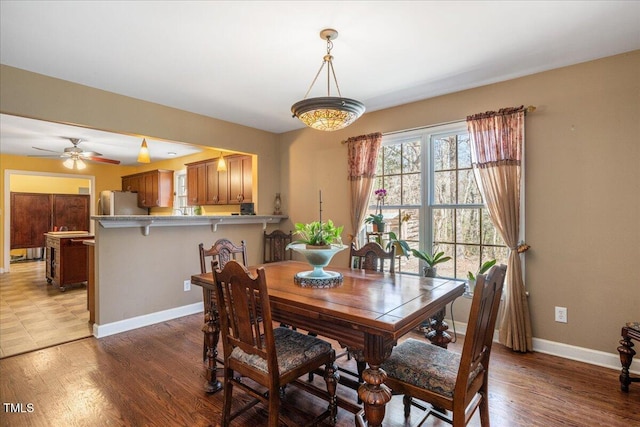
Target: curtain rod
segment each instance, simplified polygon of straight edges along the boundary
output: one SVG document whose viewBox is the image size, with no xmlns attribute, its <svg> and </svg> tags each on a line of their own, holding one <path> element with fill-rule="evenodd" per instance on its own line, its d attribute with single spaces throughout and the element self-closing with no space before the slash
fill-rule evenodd
<svg viewBox="0 0 640 427">
<path fill-rule="evenodd" d="M 395 131 L 381 133 L 384 136 L 392 135 L 396 134 L 426 129 L 443 126 L 451 124 L 458 123 L 466 121 L 466 117 L 465 119 L 453 120 L 454 121 L 445 122 L 413 128 Z M 530 105 L 524 109 L 525 115 L 532 113 L 536 110 L 536 106 Z M 344 144 L 348 142 L 345 140 L 340 143 Z"/>
</svg>

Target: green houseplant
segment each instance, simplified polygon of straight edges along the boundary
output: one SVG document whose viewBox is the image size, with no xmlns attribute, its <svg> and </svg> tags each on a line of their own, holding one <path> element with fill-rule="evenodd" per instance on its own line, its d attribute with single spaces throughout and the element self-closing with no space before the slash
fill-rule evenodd
<svg viewBox="0 0 640 427">
<path fill-rule="evenodd" d="M 424 269 L 424 275 L 427 277 L 436 277 L 436 265 L 453 259 L 449 256 L 444 256 L 444 252 L 439 252 L 433 255 L 425 251 L 421 251 L 416 249 L 412 249 L 412 254 L 416 257 L 424 261 L 427 265 Z"/>
<path fill-rule="evenodd" d="M 475 276 L 471 271 L 468 271 L 467 277 L 468 283 L 469 293 L 473 293 L 475 287 L 477 275 L 483 274 L 487 272 L 490 268 L 496 264 L 496 259 L 492 259 L 485 262 L 481 265 Z"/>
<path fill-rule="evenodd" d="M 398 256 L 406 256 L 408 259 L 411 252 L 411 249 L 406 241 L 398 239 L 397 235 L 393 232 L 389 232 L 388 236 L 389 240 L 386 245 L 386 251 L 390 251 L 392 246 L 395 246 L 396 249 L 395 254 Z"/>
<path fill-rule="evenodd" d="M 336 227 L 330 219 L 325 223 L 320 221 L 316 221 L 309 223 L 296 223 L 295 226 L 296 234 L 300 235 L 300 239 L 292 243 L 293 244 L 305 243 L 309 249 L 329 248 L 333 243 L 342 245 L 341 234 L 343 230 L 343 226 Z"/>
<path fill-rule="evenodd" d="M 377 214 L 371 214 L 366 218 L 365 219 L 365 223 L 374 225 L 375 227 L 374 232 L 384 232 L 384 220 L 382 212 Z"/>
</svg>

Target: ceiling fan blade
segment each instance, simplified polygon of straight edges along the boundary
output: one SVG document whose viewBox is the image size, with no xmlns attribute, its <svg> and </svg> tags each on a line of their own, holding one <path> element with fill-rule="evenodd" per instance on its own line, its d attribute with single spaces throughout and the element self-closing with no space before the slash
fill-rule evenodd
<svg viewBox="0 0 640 427">
<path fill-rule="evenodd" d="M 32 146 L 33 149 L 44 151 L 56 153 L 60 154 L 59 153 L 58 151 L 57 151 L 46 149 L 35 147 Z"/>
<path fill-rule="evenodd" d="M 59 155 L 29 155 L 26 157 L 43 158 L 60 158 L 64 156 L 62 156 L 58 154 Z"/>
<path fill-rule="evenodd" d="M 88 156 L 90 157 L 84 157 L 86 161 L 87 160 L 88 160 L 96 162 L 100 162 L 104 163 L 115 164 L 117 165 L 121 163 L 119 160 L 107 159 L 107 158 Z"/>
<path fill-rule="evenodd" d="M 84 151 L 78 154 L 81 155 L 79 156 L 86 158 L 92 157 L 95 156 L 103 156 L 103 154 L 97 152 L 89 151 Z"/>
</svg>

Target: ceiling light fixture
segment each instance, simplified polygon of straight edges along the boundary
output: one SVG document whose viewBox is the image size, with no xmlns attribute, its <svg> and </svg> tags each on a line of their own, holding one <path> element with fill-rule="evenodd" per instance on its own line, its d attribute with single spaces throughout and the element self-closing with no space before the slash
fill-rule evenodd
<svg viewBox="0 0 640 427">
<path fill-rule="evenodd" d="M 338 36 L 338 32 L 333 29 L 325 29 L 320 32 L 320 37 L 327 42 L 327 54 L 323 57 L 323 61 L 320 68 L 307 92 L 302 100 L 295 103 L 291 108 L 294 117 L 296 117 L 308 126 L 317 130 L 330 131 L 338 130 L 348 126 L 359 118 L 365 112 L 365 106 L 360 102 L 356 100 L 348 98 L 343 98 L 340 91 L 332 62 L 333 57 L 330 53 L 333 46 L 332 40 L 335 40 Z M 327 97 L 317 97 L 306 99 L 309 93 L 313 87 L 325 64 L 327 65 Z M 334 83 L 339 97 L 331 96 L 330 88 L 331 76 L 333 76 Z"/>
<path fill-rule="evenodd" d="M 137 160 L 138 163 L 149 163 L 151 162 L 150 155 L 146 140 L 144 137 L 143 139 Z"/>
<path fill-rule="evenodd" d="M 225 159 L 224 159 L 222 151 L 220 151 L 220 157 L 218 161 L 217 170 L 218 172 L 222 172 L 227 171 L 227 167 Z"/>
<path fill-rule="evenodd" d="M 63 164 L 66 168 L 71 169 L 82 170 L 86 168 L 86 165 L 84 161 L 78 155 L 74 153 L 71 157 L 67 158 L 63 163 Z"/>
</svg>

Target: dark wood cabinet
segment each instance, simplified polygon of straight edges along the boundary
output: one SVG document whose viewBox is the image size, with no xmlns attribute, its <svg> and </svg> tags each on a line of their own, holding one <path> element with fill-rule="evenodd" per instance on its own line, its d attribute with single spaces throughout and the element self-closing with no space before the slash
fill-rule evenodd
<svg viewBox="0 0 640 427">
<path fill-rule="evenodd" d="M 219 158 L 205 160 L 187 164 L 187 193 L 188 205 L 192 206 L 201 205 L 232 204 L 238 204 L 252 201 L 252 160 L 250 155 L 233 155 L 225 157 L 227 165 L 227 171 L 217 171 Z"/>
<path fill-rule="evenodd" d="M 44 233 L 52 230 L 51 222 L 52 220 L 52 194 L 47 194 L 25 193 L 11 192 L 10 196 L 11 212 L 10 237 L 10 249 L 35 248 L 41 248 L 45 246 L 45 238 Z"/>
<path fill-rule="evenodd" d="M 69 232 L 53 232 L 46 234 L 46 277 L 48 282 L 56 284 L 63 292 L 68 285 L 87 282 L 88 278 L 88 252 L 87 247 L 82 240 L 89 240 L 95 237 L 87 234 L 82 235 Z"/>
<path fill-rule="evenodd" d="M 206 192 L 205 205 L 224 204 L 228 204 L 227 171 L 217 171 L 219 159 L 214 159 L 214 161 L 205 163 L 206 177 Z"/>
<path fill-rule="evenodd" d="M 187 165 L 187 205 L 190 206 L 204 205 L 206 198 L 206 166 L 204 162 Z"/>
<path fill-rule="evenodd" d="M 171 170 L 155 170 L 126 176 L 122 176 L 122 191 L 138 192 L 138 206 L 143 208 L 160 207 L 173 207 L 173 178 L 174 172 Z"/>
<path fill-rule="evenodd" d="M 44 233 L 65 227 L 69 231 L 89 231 L 90 211 L 89 207 L 90 195 L 53 194 L 11 192 L 11 201 L 10 248 L 15 249 L 45 247 L 45 238 Z"/>
</svg>

